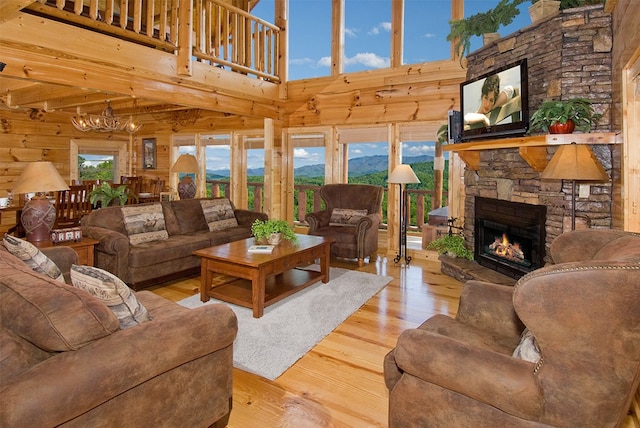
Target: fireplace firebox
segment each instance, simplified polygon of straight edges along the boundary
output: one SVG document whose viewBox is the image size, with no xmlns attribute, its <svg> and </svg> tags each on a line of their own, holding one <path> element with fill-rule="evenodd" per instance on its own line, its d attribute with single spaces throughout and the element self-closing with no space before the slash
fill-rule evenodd
<svg viewBox="0 0 640 428">
<path fill-rule="evenodd" d="M 541 267 L 545 256 L 545 234 L 546 206 L 512 202 L 503 200 L 475 197 L 475 214 L 474 229 L 475 233 L 474 256 L 476 261 L 481 265 L 516 279 L 533 270 Z"/>
</svg>

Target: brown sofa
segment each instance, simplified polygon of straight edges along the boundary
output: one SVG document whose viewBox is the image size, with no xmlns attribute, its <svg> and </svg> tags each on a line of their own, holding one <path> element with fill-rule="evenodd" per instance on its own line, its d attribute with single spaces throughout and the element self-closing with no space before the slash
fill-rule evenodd
<svg viewBox="0 0 640 428">
<path fill-rule="evenodd" d="M 170 279 L 198 273 L 200 268 L 200 258 L 191 254 L 196 250 L 251 237 L 251 226 L 255 219 L 268 219 L 266 214 L 236 208 L 230 203 L 238 225 L 213 231 L 210 230 L 201 205 L 201 199 L 187 199 L 183 200 L 158 202 L 161 206 L 168 238 L 132 245 L 124 223 L 123 207 L 118 206 L 102 208 L 93 211 L 82 219 L 81 226 L 83 235 L 100 241 L 95 247 L 95 265 L 112 273 L 137 290 Z M 217 198 L 212 200 L 229 200 L 222 198 Z"/>
<path fill-rule="evenodd" d="M 331 256 L 346 258 L 357 258 L 359 266 L 364 265 L 364 259 L 374 254 L 378 248 L 378 230 L 382 220 L 381 206 L 384 189 L 379 186 L 360 184 L 329 184 L 321 187 L 320 195 L 325 204 L 325 210 L 307 214 L 306 220 L 309 224 L 308 234 L 335 239 L 331 249 Z M 359 210 L 360 214 L 354 215 Z M 339 214 L 340 209 L 343 214 Z"/>
<path fill-rule="evenodd" d="M 551 246 L 551 255 L 555 263 L 523 276 L 514 287 L 475 281 L 465 282 L 456 319 L 437 314 L 417 328 L 402 332 L 395 348 L 386 356 L 384 365 L 385 381 L 389 390 L 389 427 L 435 426 L 512 427 L 556 426 L 569 427 L 621 427 L 640 382 L 640 235 L 611 230 L 591 230 L 565 233 L 554 240 Z M 531 336 L 521 341 L 521 335 L 526 325 Z"/>
<path fill-rule="evenodd" d="M 200 426 L 225 426 L 231 409 L 232 387 L 232 349 L 237 330 L 237 318 L 226 305 L 208 305 L 195 309 L 188 309 L 147 291 L 136 293 L 137 298 L 147 309 L 153 320 L 122 330 L 116 317 L 102 302 L 84 291 L 34 272 L 20 260 L 9 253 L 0 241 L 0 426 L 4 428 L 66 426 L 85 427 Z M 71 263 L 77 262 L 77 254 L 67 246 L 43 250 L 61 269 L 67 278 Z"/>
</svg>

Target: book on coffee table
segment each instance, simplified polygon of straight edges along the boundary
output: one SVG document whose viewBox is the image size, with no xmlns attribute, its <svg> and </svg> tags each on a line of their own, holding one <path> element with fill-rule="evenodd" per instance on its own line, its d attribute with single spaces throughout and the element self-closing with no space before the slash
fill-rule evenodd
<svg viewBox="0 0 640 428">
<path fill-rule="evenodd" d="M 251 245 L 248 249 L 249 254 L 250 253 L 263 253 L 268 254 L 272 253 L 273 249 L 274 249 L 274 245 Z"/>
</svg>

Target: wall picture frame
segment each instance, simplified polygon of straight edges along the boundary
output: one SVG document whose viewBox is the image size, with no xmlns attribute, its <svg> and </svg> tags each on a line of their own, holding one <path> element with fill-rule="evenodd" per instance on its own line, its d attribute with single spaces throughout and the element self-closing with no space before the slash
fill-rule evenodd
<svg viewBox="0 0 640 428">
<path fill-rule="evenodd" d="M 143 169 L 156 169 L 156 138 L 147 138 L 142 140 L 142 165 Z"/>
</svg>

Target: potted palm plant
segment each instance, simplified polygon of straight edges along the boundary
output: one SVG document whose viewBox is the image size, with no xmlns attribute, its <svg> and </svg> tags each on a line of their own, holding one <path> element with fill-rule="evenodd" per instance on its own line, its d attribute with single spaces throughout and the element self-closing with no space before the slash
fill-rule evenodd
<svg viewBox="0 0 640 428">
<path fill-rule="evenodd" d="M 266 240 L 269 244 L 276 245 L 281 239 L 285 239 L 293 243 L 297 243 L 298 239 L 292 227 L 284 220 L 270 219 L 265 221 L 258 219 L 256 219 L 251 227 L 252 232 L 257 242 L 262 242 Z"/>
<path fill-rule="evenodd" d="M 544 101 L 532 115 L 530 119 L 529 132 L 538 131 L 548 132 L 552 134 L 561 134 L 572 133 L 575 129 L 585 132 L 589 132 L 595 126 L 603 115 L 596 113 L 590 100 L 583 98 L 572 98 L 567 100 L 550 100 Z"/>
<path fill-rule="evenodd" d="M 106 207 L 111 205 L 115 202 L 119 202 L 120 205 L 125 205 L 128 198 L 127 185 L 121 185 L 117 187 L 112 187 L 110 183 L 104 181 L 101 185 L 97 186 L 89 193 L 90 203 L 95 207 L 99 206 L 102 207 Z"/>
<path fill-rule="evenodd" d="M 450 32 L 446 39 L 449 41 L 457 40 L 455 47 L 456 52 L 462 57 L 470 52 L 470 42 L 472 36 L 480 36 L 492 33 L 497 33 L 499 27 L 509 25 L 519 13 L 518 6 L 526 0 L 500 0 L 496 7 L 486 12 L 478 13 L 467 18 L 463 19 L 450 21 Z"/>
</svg>

